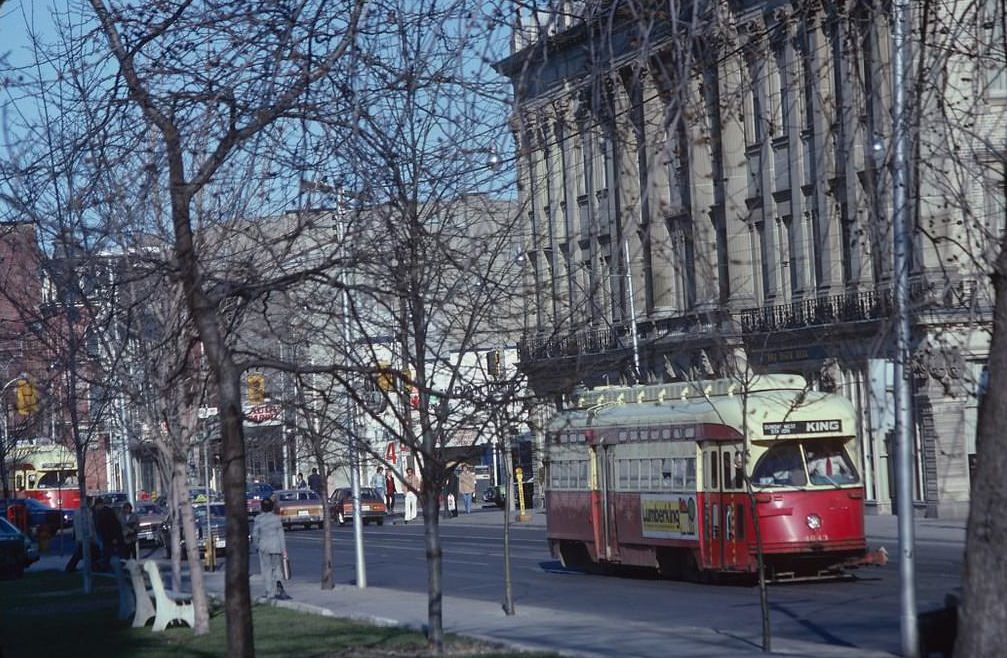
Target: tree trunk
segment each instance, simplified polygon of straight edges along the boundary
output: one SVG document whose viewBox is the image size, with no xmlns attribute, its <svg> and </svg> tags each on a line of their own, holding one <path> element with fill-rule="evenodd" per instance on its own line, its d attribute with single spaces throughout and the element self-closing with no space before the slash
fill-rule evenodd
<svg viewBox="0 0 1007 658">
<path fill-rule="evenodd" d="M 91 550 L 91 546 L 94 539 L 87 529 L 94 529 L 94 523 L 83 526 L 85 530 L 82 541 L 83 587 L 84 593 L 91 593 L 93 589 L 92 572 L 93 556 Z M 79 495 L 81 514 L 90 514 L 91 512 L 87 505 L 87 488 L 85 476 L 85 452 L 79 448 L 76 453 L 78 476 Z"/>
<path fill-rule="evenodd" d="M 994 326 L 988 364 L 988 387 L 981 405 L 977 442 L 977 464 L 971 494 L 971 503 L 967 531 L 963 600 L 960 610 L 955 655 L 961 658 L 978 658 L 1003 656 L 1007 645 L 1007 599 L 1003 596 L 1007 587 L 1007 573 L 1002 564 L 1003 549 L 1007 542 L 1007 517 L 1003 514 L 1007 504 L 1007 451 L 1001 429 L 1007 425 L 1007 325 L 1007 253 L 1002 251 L 998 258 L 993 278 L 995 289 Z"/>
<path fill-rule="evenodd" d="M 187 496 L 179 507 L 180 525 L 185 538 L 186 548 L 186 556 L 188 561 L 195 620 L 194 635 L 204 635 L 209 633 L 209 619 L 208 598 L 206 594 L 204 572 L 199 557 L 197 531 L 191 502 Z M 174 476 L 177 482 L 184 486 L 187 466 L 186 462 L 174 462 Z M 207 537 L 207 551 L 215 550 L 210 542 L 211 537 Z"/>
<path fill-rule="evenodd" d="M 333 554 L 331 519 L 328 489 L 328 473 L 323 458 L 316 455 L 316 461 L 320 472 L 323 476 L 321 497 L 323 509 L 323 551 L 321 571 L 321 589 L 330 590 L 334 588 L 334 578 L 332 558 Z"/>
<path fill-rule="evenodd" d="M 170 514 L 172 520 L 169 541 L 171 552 L 172 576 L 172 589 L 178 592 L 182 590 L 181 542 L 182 526 L 180 513 L 181 505 L 188 504 L 189 498 L 185 490 L 187 486 L 185 470 L 180 473 L 176 471 L 173 461 L 171 477 Z"/>
<path fill-rule="evenodd" d="M 433 478 L 424 478 L 420 495 L 423 512 L 424 531 L 428 577 L 428 644 L 432 652 L 438 655 L 443 653 L 444 645 L 442 593 L 442 553 L 439 532 L 439 523 L 438 480 Z"/>
<path fill-rule="evenodd" d="M 240 374 L 228 357 L 224 359 L 217 371 L 222 445 L 221 454 L 223 491 L 228 517 L 226 536 L 225 611 L 227 623 L 228 655 L 237 658 L 254 656 L 249 576 L 249 526 L 245 494 L 246 463 L 242 424 Z"/>
</svg>

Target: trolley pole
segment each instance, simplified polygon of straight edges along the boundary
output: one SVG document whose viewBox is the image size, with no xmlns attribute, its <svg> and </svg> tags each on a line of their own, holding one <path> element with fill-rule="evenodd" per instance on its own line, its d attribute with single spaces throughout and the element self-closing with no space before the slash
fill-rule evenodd
<svg viewBox="0 0 1007 658">
<path fill-rule="evenodd" d="M 916 609 L 914 550 L 914 526 L 912 493 L 913 473 L 913 435 L 910 372 L 908 366 L 910 337 L 909 280 L 911 233 L 908 209 L 908 175 L 909 127 L 906 94 L 909 49 L 907 44 L 908 0 L 895 0 L 892 5 L 893 37 L 893 109 L 894 119 L 892 168 L 893 193 L 894 300 L 896 339 L 894 382 L 897 504 L 899 532 L 899 557 L 902 655 L 906 658 L 918 658 L 919 648 Z"/>
</svg>

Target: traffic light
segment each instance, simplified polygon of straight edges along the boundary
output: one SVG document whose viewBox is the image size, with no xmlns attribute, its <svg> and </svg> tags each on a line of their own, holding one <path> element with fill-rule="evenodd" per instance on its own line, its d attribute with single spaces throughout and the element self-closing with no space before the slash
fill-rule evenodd
<svg viewBox="0 0 1007 658">
<path fill-rule="evenodd" d="M 380 391 L 386 393 L 390 392 L 395 389 L 395 377 L 390 364 L 386 362 L 378 362 L 377 367 L 377 386 Z"/>
<path fill-rule="evenodd" d="M 27 379 L 22 379 L 17 382 L 16 397 L 16 407 L 19 414 L 26 416 L 38 410 L 38 392 L 34 385 Z"/>
<path fill-rule="evenodd" d="M 499 378 L 503 375 L 502 352 L 499 350 L 492 350 L 487 353 L 487 374 L 492 378 Z"/>
<path fill-rule="evenodd" d="M 266 385 L 265 376 L 260 373 L 252 373 L 247 376 L 247 400 L 250 405 L 259 405 L 265 402 Z"/>
</svg>

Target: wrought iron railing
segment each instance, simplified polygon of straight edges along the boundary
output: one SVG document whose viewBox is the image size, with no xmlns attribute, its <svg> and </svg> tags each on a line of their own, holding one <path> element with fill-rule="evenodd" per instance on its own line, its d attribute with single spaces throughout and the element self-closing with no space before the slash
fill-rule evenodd
<svg viewBox="0 0 1007 658">
<path fill-rule="evenodd" d="M 890 288 L 875 289 L 811 298 L 786 304 L 746 309 L 738 315 L 743 334 L 762 333 L 852 323 L 878 321 L 893 316 L 894 295 Z M 523 362 L 598 354 L 629 348 L 629 325 L 623 324 L 602 328 L 547 335 L 526 335 L 517 345 Z M 910 303 L 912 311 L 972 309 L 981 312 L 977 298 L 978 287 L 976 280 L 964 280 L 948 285 L 937 285 L 918 279 L 910 284 Z M 660 320 L 647 320 L 638 324 L 642 336 L 657 334 L 687 334 L 697 326 L 695 314 Z"/>
<path fill-rule="evenodd" d="M 811 298 L 786 304 L 747 309 L 739 314 L 743 333 L 760 333 L 820 326 L 881 320 L 892 316 L 894 309 L 894 294 L 890 287 Z M 964 280 L 945 286 L 939 286 L 920 280 L 911 283 L 909 296 L 910 310 L 918 312 L 923 310 L 975 308 L 977 291 L 976 280 Z"/>
</svg>

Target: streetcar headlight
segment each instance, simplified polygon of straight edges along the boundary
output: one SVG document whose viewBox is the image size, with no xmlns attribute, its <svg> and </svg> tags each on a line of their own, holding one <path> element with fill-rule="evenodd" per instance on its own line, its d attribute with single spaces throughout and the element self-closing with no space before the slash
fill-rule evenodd
<svg viewBox="0 0 1007 658">
<path fill-rule="evenodd" d="M 806 523 L 810 530 L 817 530 L 821 528 L 821 519 L 819 515 L 813 513 L 806 516 Z"/>
</svg>

